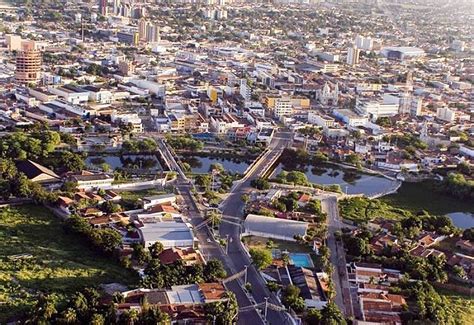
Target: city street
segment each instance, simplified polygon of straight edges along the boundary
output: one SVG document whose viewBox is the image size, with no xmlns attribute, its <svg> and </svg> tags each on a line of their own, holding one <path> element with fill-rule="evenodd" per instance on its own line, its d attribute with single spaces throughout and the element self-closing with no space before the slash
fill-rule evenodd
<svg viewBox="0 0 474 325">
<path fill-rule="evenodd" d="M 342 222 L 340 218 L 337 203 L 337 196 L 330 196 L 325 198 L 321 201 L 322 209 L 328 216 L 328 231 L 327 244 L 331 253 L 330 258 L 331 264 L 335 266 L 335 271 L 332 277 L 335 286 L 336 292 L 335 302 L 347 318 L 353 316 L 353 312 L 346 266 L 345 252 L 342 243 L 336 240 L 335 236 L 335 232 L 341 230 L 342 226 Z"/>
<path fill-rule="evenodd" d="M 240 278 L 226 283 L 226 287 L 235 294 L 240 308 L 264 302 L 266 297 L 269 297 L 269 303 L 280 305 L 277 299 L 267 288 L 263 279 L 253 266 L 240 241 L 240 224 L 235 222 L 236 218 L 243 221 L 244 215 L 243 211 L 244 205 L 241 199 L 242 194 L 250 192 L 251 188 L 250 184 L 252 180 L 259 177 L 280 154 L 283 148 L 287 146 L 291 140 L 291 133 L 277 133 L 269 147 L 268 152 L 260 157 L 249 172 L 233 189 L 222 205 L 223 219 L 232 218 L 232 223 L 223 221 L 220 227 L 220 238 L 228 238 L 229 242 L 227 252 L 214 241 L 208 227 L 197 227 L 195 234 L 200 244 L 200 249 L 207 259 L 217 258 L 224 263 L 229 276 L 241 271 L 248 265 L 247 282 L 252 284 L 252 299 L 243 291 L 244 279 Z M 160 147 L 166 160 L 171 164 L 170 168 L 178 173 L 178 178 L 176 182 L 176 187 L 189 211 L 190 222 L 196 227 L 205 221 L 191 195 L 191 186 L 181 169 L 166 146 L 160 140 Z M 239 314 L 239 324 L 262 324 L 263 320 L 260 314 L 253 308 Z M 268 309 L 267 319 L 269 324 L 291 324 L 286 314 Z"/>
</svg>

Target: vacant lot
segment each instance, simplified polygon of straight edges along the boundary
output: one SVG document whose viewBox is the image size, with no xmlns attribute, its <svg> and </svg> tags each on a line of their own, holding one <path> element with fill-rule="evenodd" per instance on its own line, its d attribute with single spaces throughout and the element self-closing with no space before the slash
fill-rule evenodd
<svg viewBox="0 0 474 325">
<path fill-rule="evenodd" d="M 358 223 L 362 223 L 371 221 L 376 218 L 392 219 L 397 220 L 408 216 L 409 212 L 389 205 L 380 200 L 373 200 L 363 197 L 355 197 L 353 198 L 349 198 L 339 201 L 339 210 L 343 218 Z"/>
<path fill-rule="evenodd" d="M 30 205 L 21 207 L 0 209 L 0 303 L 0 323 L 3 324 L 11 316 L 27 311 L 34 302 L 39 292 L 55 293 L 62 300 L 83 287 L 98 285 L 102 283 L 119 282 L 126 284 L 131 284 L 137 280 L 131 273 L 118 265 L 116 261 L 102 256 L 95 252 L 85 243 L 84 239 L 64 232 L 61 221 L 57 219 L 45 208 Z M 22 256 L 14 256 L 19 254 L 26 254 Z"/>
</svg>

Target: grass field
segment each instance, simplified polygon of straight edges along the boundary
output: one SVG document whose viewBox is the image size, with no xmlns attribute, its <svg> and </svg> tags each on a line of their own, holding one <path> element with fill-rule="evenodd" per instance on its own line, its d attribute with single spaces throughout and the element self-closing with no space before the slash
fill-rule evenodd
<svg viewBox="0 0 474 325">
<path fill-rule="evenodd" d="M 157 195 L 166 194 L 166 192 L 162 190 L 152 189 L 145 189 L 147 190 L 133 191 L 122 191 L 118 193 L 122 196 L 122 202 L 125 208 L 128 209 L 133 209 L 138 207 L 138 200 L 144 197 Z"/>
<path fill-rule="evenodd" d="M 410 183 L 405 182 L 401 187 L 396 194 L 389 195 L 381 198 L 380 200 L 389 204 L 415 213 L 421 210 L 425 210 L 434 215 L 442 215 L 453 212 L 469 212 L 474 213 L 474 204 L 466 200 L 457 199 L 441 193 L 436 192 L 433 188 L 434 184 L 430 182 Z"/>
<path fill-rule="evenodd" d="M 278 249 L 282 251 L 286 250 L 291 253 L 312 253 L 313 251 L 309 245 L 302 245 L 296 242 L 278 240 L 274 239 L 269 239 L 261 237 L 253 236 L 245 237 L 245 244 L 250 248 L 266 248 L 266 245 L 269 240 L 273 243 L 272 246 L 273 249 Z"/>
<path fill-rule="evenodd" d="M 0 303 L 0 324 L 4 324 L 8 318 L 26 312 L 34 303 L 38 292 L 44 292 L 55 294 L 63 301 L 70 295 L 86 286 L 94 286 L 103 283 L 119 282 L 130 285 L 138 281 L 135 276 L 121 266 L 114 260 L 97 254 L 85 243 L 83 238 L 65 233 L 60 220 L 56 218 L 45 208 L 31 205 L 19 207 L 0 209 Z M 30 254 L 28 258 L 13 259 L 12 256 L 18 254 Z"/>
<path fill-rule="evenodd" d="M 472 320 L 474 319 L 474 297 L 469 296 L 460 294 L 446 289 L 436 288 L 437 292 L 448 299 L 450 304 L 456 305 L 459 310 L 459 318 L 460 324 L 468 325 L 472 324 Z"/>
<path fill-rule="evenodd" d="M 371 200 L 364 197 L 355 197 L 339 201 L 339 210 L 343 218 L 358 223 L 368 222 L 378 218 L 391 219 L 396 220 L 404 218 L 407 212 L 387 204 L 380 200 Z"/>
</svg>

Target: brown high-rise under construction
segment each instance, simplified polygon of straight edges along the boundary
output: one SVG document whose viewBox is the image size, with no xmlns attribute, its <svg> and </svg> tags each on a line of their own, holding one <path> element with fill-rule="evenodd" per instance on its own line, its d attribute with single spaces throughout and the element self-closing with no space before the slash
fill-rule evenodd
<svg viewBox="0 0 474 325">
<path fill-rule="evenodd" d="M 28 84 L 31 83 L 35 83 L 40 80 L 41 62 L 41 55 L 40 51 L 36 50 L 34 41 L 23 41 L 21 45 L 21 50 L 17 52 L 16 59 L 16 67 L 15 78 L 18 83 Z"/>
</svg>

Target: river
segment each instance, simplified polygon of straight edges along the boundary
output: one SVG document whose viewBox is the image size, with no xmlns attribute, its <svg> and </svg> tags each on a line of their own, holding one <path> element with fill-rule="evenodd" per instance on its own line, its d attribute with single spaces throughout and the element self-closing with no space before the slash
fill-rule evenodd
<svg viewBox="0 0 474 325">
<path fill-rule="evenodd" d="M 383 177 L 368 174 L 355 170 L 344 169 L 338 166 L 327 164 L 321 164 L 323 165 L 301 167 L 297 170 L 304 172 L 307 177 L 309 182 L 324 185 L 332 185 L 336 184 L 340 186 L 342 191 L 348 194 L 362 194 L 370 196 L 392 189 L 398 184 L 398 181 L 393 181 Z M 286 168 L 280 163 L 276 168 L 273 174 L 273 177 L 277 175 Z"/>
<path fill-rule="evenodd" d="M 210 166 L 214 163 L 221 163 L 225 170 L 230 172 L 235 173 L 243 174 L 246 170 L 253 160 L 252 158 L 224 156 L 216 155 L 204 155 L 188 154 L 180 155 L 180 159 L 184 162 L 189 164 L 191 168 L 192 173 L 200 174 L 204 174 L 209 172 Z"/>
</svg>

